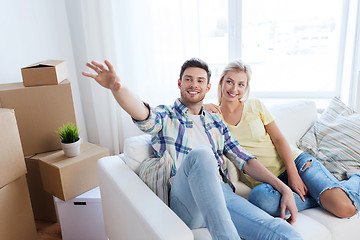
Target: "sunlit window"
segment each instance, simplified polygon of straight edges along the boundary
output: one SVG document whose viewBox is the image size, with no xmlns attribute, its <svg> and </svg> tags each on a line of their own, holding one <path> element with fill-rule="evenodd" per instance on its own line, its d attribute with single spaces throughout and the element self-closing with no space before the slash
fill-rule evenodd
<svg viewBox="0 0 360 240">
<path fill-rule="evenodd" d="M 255 92 L 262 92 L 264 96 L 269 96 L 275 93 L 280 97 L 303 96 L 322 97 L 330 97 L 337 94 L 337 79 L 340 45 L 342 21 L 342 1 L 335 0 L 299 1 L 275 0 L 271 1 L 261 0 L 244 0 L 242 8 L 243 17 L 242 32 L 242 58 L 252 66 L 253 72 L 253 79 L 252 86 Z"/>
<path fill-rule="evenodd" d="M 129 77 L 123 79 L 136 79 L 126 84 L 133 84 L 138 94 L 151 103 L 157 104 L 173 102 L 174 95 L 178 95 L 177 80 L 181 63 L 192 57 L 198 57 L 208 62 L 212 71 L 212 87 L 205 100 L 216 102 L 217 86 L 221 72 L 228 62 L 237 59 L 241 59 L 252 67 L 251 93 L 254 97 L 287 99 L 292 98 L 323 99 L 327 101 L 333 97 L 343 95 L 345 90 L 349 92 L 352 77 L 357 15 L 358 0 L 227 0 L 157 0 L 117 1 L 113 0 L 114 9 L 131 9 L 120 14 L 118 10 L 114 12 L 114 28 L 123 56 L 127 56 L 121 65 L 124 73 L 129 73 Z M 136 68 L 130 69 L 141 65 L 141 71 Z M 155 86 L 155 90 L 148 91 Z"/>
<path fill-rule="evenodd" d="M 329 98 L 340 94 L 341 77 L 344 46 L 344 33 L 346 26 L 346 21 L 344 17 L 343 1 L 333 0 L 300 0 L 244 0 L 240 1 L 232 0 L 228 1 L 216 0 L 211 1 L 199 0 L 199 35 L 200 57 L 208 61 L 214 73 L 213 85 L 217 85 L 218 77 L 226 63 L 236 58 L 240 58 L 251 66 L 253 72 L 251 85 L 253 94 L 258 97 L 283 98 Z M 216 86 L 209 94 L 209 98 L 216 99 Z"/>
</svg>

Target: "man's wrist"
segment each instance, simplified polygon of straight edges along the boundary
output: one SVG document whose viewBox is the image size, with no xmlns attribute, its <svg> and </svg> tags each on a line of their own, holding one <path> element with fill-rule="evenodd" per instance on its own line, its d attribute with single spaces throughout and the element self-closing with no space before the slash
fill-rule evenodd
<svg viewBox="0 0 360 240">
<path fill-rule="evenodd" d="M 287 194 L 292 194 L 292 191 L 289 186 L 288 186 L 280 180 L 279 180 L 281 183 L 278 190 L 282 195 Z"/>
</svg>

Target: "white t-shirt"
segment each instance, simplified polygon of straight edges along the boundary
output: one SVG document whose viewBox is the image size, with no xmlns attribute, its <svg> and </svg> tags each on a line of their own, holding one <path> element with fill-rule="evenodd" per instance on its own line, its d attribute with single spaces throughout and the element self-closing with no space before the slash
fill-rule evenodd
<svg viewBox="0 0 360 240">
<path fill-rule="evenodd" d="M 205 131 L 205 129 L 201 120 L 200 115 L 194 115 L 190 114 L 190 118 L 191 118 L 194 124 L 193 128 L 192 137 L 192 149 L 193 149 L 199 146 L 207 146 L 211 148 L 212 148 L 211 144 L 207 135 Z"/>
</svg>

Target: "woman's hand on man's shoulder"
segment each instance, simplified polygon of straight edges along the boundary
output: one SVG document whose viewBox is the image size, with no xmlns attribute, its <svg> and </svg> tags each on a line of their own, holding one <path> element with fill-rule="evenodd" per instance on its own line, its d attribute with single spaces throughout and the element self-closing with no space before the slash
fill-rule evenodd
<svg viewBox="0 0 360 240">
<path fill-rule="evenodd" d="M 217 113 L 215 114 L 220 113 L 221 115 L 221 110 L 219 106 L 215 104 L 211 103 L 207 104 L 205 104 L 203 105 L 205 110 L 212 113 Z"/>
</svg>

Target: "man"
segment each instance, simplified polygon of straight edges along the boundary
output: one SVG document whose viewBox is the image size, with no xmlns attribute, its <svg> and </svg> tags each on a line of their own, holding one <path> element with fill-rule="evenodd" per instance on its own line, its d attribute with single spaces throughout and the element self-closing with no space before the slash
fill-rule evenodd
<svg viewBox="0 0 360 240">
<path fill-rule="evenodd" d="M 111 90 L 119 105 L 130 115 L 141 130 L 152 135 L 152 144 L 156 157 L 165 164 L 169 163 L 171 170 L 169 174 L 172 180 L 170 195 L 170 207 L 191 229 L 207 227 L 213 239 L 240 239 L 239 235 L 247 239 L 301 239 L 300 235 L 285 220 L 272 217 L 233 192 L 230 186 L 224 161 L 224 155 L 234 163 L 238 168 L 259 181 L 269 183 L 282 194 L 281 208 L 282 212 L 281 217 L 285 218 L 285 211 L 289 210 L 291 217 L 287 220 L 292 224 L 296 218 L 297 210 L 292 192 L 289 188 L 273 175 L 250 154 L 241 148 L 239 144 L 231 135 L 223 121 L 216 115 L 203 110 L 202 104 L 206 93 L 210 90 L 211 84 L 209 83 L 211 74 L 206 63 L 199 59 L 190 59 L 183 64 L 178 82 L 181 97 L 175 101 L 174 106 L 160 106 L 153 108 L 143 102 L 122 85 L 113 67 L 109 62 L 105 61 L 107 68 L 103 65 L 93 61 L 85 65 L 94 70 L 96 74 L 83 72 L 83 75 L 94 79 L 102 86 Z"/>
</svg>

